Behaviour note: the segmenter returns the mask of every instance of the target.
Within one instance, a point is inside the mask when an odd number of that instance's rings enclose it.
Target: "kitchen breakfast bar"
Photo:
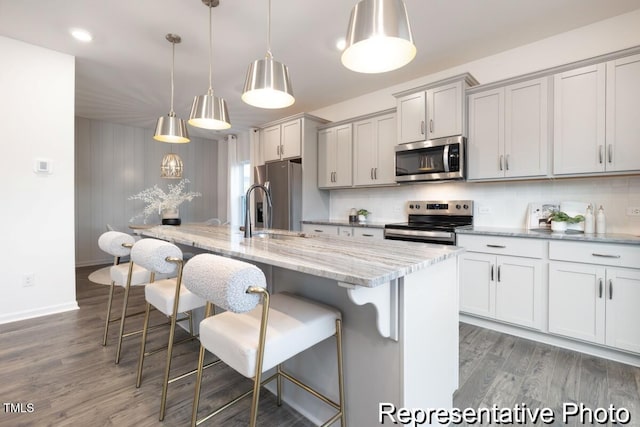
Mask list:
[[[379,425],[380,404],[393,404],[396,408],[431,409],[452,407],[452,396],[458,385],[458,299],[457,256],[464,250],[456,247],[364,238],[319,236],[314,234],[275,230],[257,231],[252,238],[244,238],[242,232],[227,226],[213,226],[198,224],[188,224],[180,226],[158,226],[139,231],[142,235],[249,262],[264,270],[270,292],[288,291],[341,309],[343,317],[344,367],[347,423],[352,426],[368,426]],[[335,345],[329,339],[286,362],[286,368],[333,398],[337,398]],[[315,423],[322,422],[331,416],[333,410],[294,386],[284,388],[284,399],[293,407]],[[392,424],[387,417],[385,425]]]

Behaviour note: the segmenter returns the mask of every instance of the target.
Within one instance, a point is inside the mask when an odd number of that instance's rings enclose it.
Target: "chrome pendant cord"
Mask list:
[[[175,45],[176,41],[175,37],[171,37],[171,38],[168,37],[172,44],[172,55],[171,78],[171,90],[170,105],[170,109],[169,116],[173,117],[174,115],[175,117],[174,106],[174,75],[175,53]]]
[[[213,8],[212,2],[209,2],[209,83],[208,94],[211,95],[213,94],[212,83],[212,60],[213,56],[212,49],[213,44],[212,21],[212,6]]]
[[[266,57],[270,59],[272,59],[271,45],[271,0],[268,0],[268,4],[267,23],[267,48]]]

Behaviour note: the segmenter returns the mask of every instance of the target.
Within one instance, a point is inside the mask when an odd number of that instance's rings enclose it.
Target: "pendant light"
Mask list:
[[[261,108],[272,109],[283,108],[292,105],[295,101],[289,75],[287,66],[279,62],[274,60],[271,51],[271,0],[268,1],[267,30],[267,51],[264,59],[257,60],[250,64],[245,82],[243,93],[241,97],[243,101],[250,105]]]
[[[205,95],[196,96],[193,102],[189,120],[190,125],[201,128],[220,130],[229,129],[231,126],[225,99],[214,96],[212,86],[212,47],[213,43],[212,36],[212,8],[219,5],[219,0],[202,0],[202,3],[206,5],[209,9],[209,88]]]
[[[364,73],[381,73],[397,69],[409,63],[416,56],[416,48],[414,44],[404,0],[362,0],[352,8],[346,41],[346,47],[342,54],[341,59],[344,66],[354,71]]]
[[[182,160],[178,155],[173,153],[169,153],[164,156],[161,163],[161,178],[177,179],[181,179],[183,175],[183,164]]]
[[[172,143],[186,143],[190,141],[186,125],[184,121],[176,116],[174,110],[174,74],[175,52],[175,44],[181,42],[181,36],[169,33],[165,37],[172,45],[171,85],[171,108],[169,114],[166,116],[162,116],[158,119],[155,132],[153,138],[158,141]]]

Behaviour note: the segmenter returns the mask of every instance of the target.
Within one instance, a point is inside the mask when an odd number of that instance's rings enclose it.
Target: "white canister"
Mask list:
[[[593,234],[595,230],[594,218],[592,206],[590,203],[586,211],[585,215],[584,224],[584,233],[587,234]]]
[[[604,210],[602,204],[598,210],[596,217],[596,226],[595,226],[597,235],[598,234],[605,234],[606,232],[606,220]]]

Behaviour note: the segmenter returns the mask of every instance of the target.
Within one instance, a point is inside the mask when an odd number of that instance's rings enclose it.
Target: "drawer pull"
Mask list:
[[[613,296],[613,284],[611,278],[609,281],[609,299],[611,300]]]
[[[365,237],[374,237],[373,234],[369,234],[363,233],[362,236]]]
[[[603,292],[603,281],[600,277],[599,282],[599,298],[602,298]]]
[[[611,258],[618,259],[622,257],[619,255],[604,254],[596,253],[592,253],[592,256],[599,257],[607,258]]]
[[[503,245],[501,245],[487,244],[486,246],[491,248],[495,248],[504,249],[507,247]]]
[[[319,233],[324,232],[324,230],[316,229],[314,229],[314,232],[318,232]]]

